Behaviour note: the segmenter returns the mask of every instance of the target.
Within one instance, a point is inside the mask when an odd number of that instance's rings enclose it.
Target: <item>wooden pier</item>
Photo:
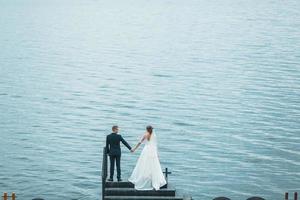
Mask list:
[[[134,189],[134,185],[132,183],[128,182],[108,182],[107,179],[107,168],[108,170],[107,164],[108,166],[107,159],[107,155],[105,147],[104,146],[103,152],[102,175],[102,200],[191,200],[191,198],[181,197],[180,197],[176,195],[176,191],[174,188],[170,188],[168,184],[160,189],[161,190],[138,190]],[[168,173],[167,169],[165,175],[167,180]]]
[[[168,174],[172,173],[167,171],[167,167],[165,173],[167,184],[158,190],[159,191],[153,190],[138,190],[134,189],[134,185],[129,182],[107,182],[107,176],[108,166],[106,148],[104,147],[103,151],[102,174],[102,200],[192,200],[192,197],[183,197],[177,196],[175,189],[171,187],[168,183]],[[3,192],[2,200],[16,200],[17,196],[13,191],[10,196],[7,192]],[[265,200],[264,198],[257,196],[253,196],[245,200]],[[230,198],[222,196],[218,197],[212,199],[214,200],[231,200]],[[294,196],[293,200],[298,200],[298,192],[295,191],[293,196]],[[289,194],[287,191],[284,196],[284,200],[289,200]],[[35,198],[31,200],[45,200],[42,198]]]

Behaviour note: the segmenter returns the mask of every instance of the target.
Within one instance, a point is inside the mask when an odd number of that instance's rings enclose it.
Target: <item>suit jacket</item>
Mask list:
[[[107,153],[111,156],[121,156],[121,152],[120,143],[121,142],[130,150],[131,150],[131,146],[124,140],[122,136],[116,133],[112,133],[108,135],[107,134],[106,141],[106,149]]]

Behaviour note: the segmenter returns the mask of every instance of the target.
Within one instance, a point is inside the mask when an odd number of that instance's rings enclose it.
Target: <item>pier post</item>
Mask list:
[[[294,200],[298,200],[298,193],[296,191],[294,194]]]
[[[169,171],[168,172],[168,168],[165,168],[165,172],[163,172],[165,175],[166,181],[168,184],[168,175],[172,173]]]
[[[4,193],[3,196],[3,200],[7,200],[8,198],[8,197],[7,193]]]
[[[16,200],[16,196],[15,193],[12,193],[11,198],[11,200]]]
[[[285,200],[288,200],[288,192],[286,192],[285,195]]]
[[[102,200],[104,200],[105,194],[105,187],[107,175],[107,168],[108,164],[107,163],[107,150],[105,146],[103,149],[103,154],[102,169]]]

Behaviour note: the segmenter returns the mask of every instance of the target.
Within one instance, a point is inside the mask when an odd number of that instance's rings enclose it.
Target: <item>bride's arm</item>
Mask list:
[[[138,141],[138,143],[132,150],[133,153],[142,143],[146,138],[146,134],[145,134],[140,141],[139,143]]]

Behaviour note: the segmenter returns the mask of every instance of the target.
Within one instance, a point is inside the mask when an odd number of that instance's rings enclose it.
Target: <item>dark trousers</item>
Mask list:
[[[121,156],[112,156],[111,154],[110,159],[110,178],[113,179],[114,173],[114,169],[115,163],[116,161],[117,173],[117,178],[119,179],[121,178],[121,174],[120,161]]]

